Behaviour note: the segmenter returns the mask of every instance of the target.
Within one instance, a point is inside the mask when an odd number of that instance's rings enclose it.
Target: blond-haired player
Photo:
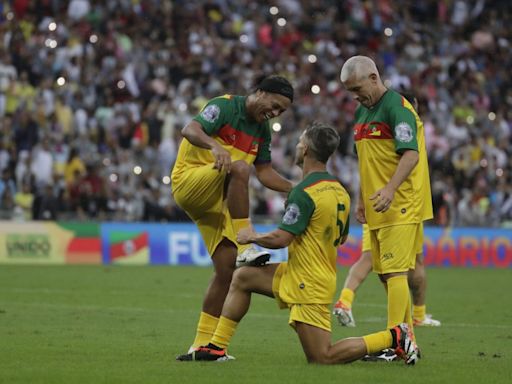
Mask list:
[[[352,306],[355,296],[356,291],[372,270],[371,248],[368,225],[363,223],[362,230],[362,248],[360,258],[352,265],[346,278],[339,299],[335,304],[333,313],[337,318],[341,325],[351,327],[355,326],[355,321],[352,312]],[[415,326],[440,326],[441,322],[435,319],[429,314],[426,313],[426,287],[427,287],[425,266],[423,262],[423,250],[422,244],[418,244],[420,248],[416,250],[416,261],[414,270],[410,270],[408,274],[408,283],[412,294],[413,312],[413,321]],[[413,106],[417,112],[419,105],[417,99],[412,93],[401,93]],[[421,233],[423,233],[423,226],[421,223]]]
[[[385,285],[387,293],[387,327],[391,328],[403,322],[407,322],[412,331],[413,327],[410,292],[408,285],[408,270],[414,268],[417,249],[422,245],[421,222],[433,218],[432,201],[423,124],[410,102],[400,94],[385,87],[373,59],[365,56],[353,56],[346,61],[341,70],[340,79],[344,86],[360,104],[355,113],[354,120],[354,136],[360,175],[360,193],[355,212],[357,220],[363,224],[367,223],[369,227],[373,269]]]

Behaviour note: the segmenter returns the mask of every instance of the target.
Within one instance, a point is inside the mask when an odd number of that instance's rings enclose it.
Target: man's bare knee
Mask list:
[[[248,164],[243,161],[237,161],[231,164],[231,173],[230,177],[232,178],[234,177],[248,180],[251,172],[251,168]]]
[[[246,290],[250,288],[250,284],[251,278],[252,275],[250,271],[252,267],[242,267],[237,269],[236,269],[233,275],[232,282],[233,283],[231,283],[233,287],[239,290]]]

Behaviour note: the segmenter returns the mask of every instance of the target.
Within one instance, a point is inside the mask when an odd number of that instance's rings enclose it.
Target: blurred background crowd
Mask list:
[[[327,121],[338,129],[343,141],[329,167],[356,198],[359,180],[350,124],[357,104],[341,85],[338,74],[345,59],[357,53],[374,58],[388,87],[414,93],[419,100],[419,113],[424,121],[431,176],[436,226],[512,226],[512,27],[512,3],[505,0],[423,0],[415,1],[365,0],[286,0],[264,1],[234,0],[113,0],[105,1],[83,0],[0,0],[0,218],[13,220],[48,219],[180,221],[188,218],[173,202],[169,176],[181,138],[180,130],[200,109],[208,99],[224,93],[247,94],[264,75],[282,74],[294,84],[296,97],[292,107],[273,124],[272,154],[274,167],[289,178],[298,179],[301,173],[293,164],[294,147],[302,129],[313,120]],[[285,196],[265,189],[255,179],[251,180],[252,215],[257,218],[270,221],[282,213]]]

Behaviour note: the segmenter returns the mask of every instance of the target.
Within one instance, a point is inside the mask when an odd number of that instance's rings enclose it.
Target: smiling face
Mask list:
[[[256,122],[261,123],[265,121],[278,116],[288,109],[291,104],[291,100],[287,97],[280,94],[262,91],[263,90],[259,90],[251,96],[250,101],[247,106],[247,110],[249,114]]]

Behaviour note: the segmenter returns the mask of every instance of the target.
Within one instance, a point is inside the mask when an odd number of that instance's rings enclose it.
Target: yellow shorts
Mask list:
[[[226,177],[226,173],[213,169],[213,164],[203,166],[189,169],[179,180],[174,182],[173,187],[173,195],[176,202],[189,216],[197,225],[209,254],[212,256],[216,248],[221,241],[225,237],[229,239],[236,245],[235,238],[230,216],[224,196],[224,185]]]
[[[362,247],[361,252],[371,251],[371,243],[369,233],[369,228],[367,224],[363,224],[362,227]]]
[[[279,265],[274,274],[272,286],[272,291],[280,309],[289,308],[290,314],[288,324],[294,328],[296,322],[300,322],[320,328],[331,332],[331,314],[329,306],[326,304],[297,304],[287,303],[280,298],[279,291],[281,279],[287,268],[287,263],[284,262]]]
[[[419,230],[417,234],[415,247],[416,253],[416,255],[421,254],[423,253],[424,237],[424,230],[423,223],[422,221],[419,225]]]
[[[415,267],[416,254],[421,253],[423,244],[423,228],[422,224],[405,224],[381,228],[374,230],[370,230],[373,271],[379,274],[384,274],[396,272],[405,272]]]
[[[361,252],[371,251],[371,247],[370,234],[369,228],[367,224],[363,224],[362,227],[362,247]],[[416,255],[424,253],[423,252],[423,243],[424,239],[423,234],[423,222],[419,224],[420,226],[420,232],[419,234],[420,238],[416,245],[417,247],[416,251]]]

